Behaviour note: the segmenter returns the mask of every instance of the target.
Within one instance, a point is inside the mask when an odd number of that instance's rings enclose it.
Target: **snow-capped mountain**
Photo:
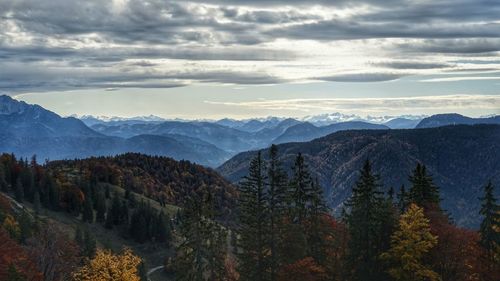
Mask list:
[[[317,115],[312,115],[299,119],[302,121],[311,123],[317,126],[325,126],[337,123],[353,121],[361,121],[371,123],[380,124],[384,124],[392,120],[397,119],[402,119],[415,121],[413,122],[408,122],[414,124],[417,119],[416,124],[420,120],[428,116],[425,115],[410,115],[392,116],[388,115],[384,116],[374,116],[368,115],[363,117],[359,115],[353,114],[345,114],[337,112],[333,113],[329,113]]]

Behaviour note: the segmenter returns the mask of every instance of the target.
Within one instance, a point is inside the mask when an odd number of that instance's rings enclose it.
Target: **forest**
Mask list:
[[[352,194],[338,214],[329,209],[318,180],[312,176],[304,157],[299,152],[290,171],[286,170],[280,160],[278,148],[273,144],[265,156],[260,152],[250,161],[247,175],[235,187],[213,171],[187,162],[180,162],[163,157],[151,157],[138,154],[38,163],[36,157],[29,160],[6,154],[0,155],[0,280],[149,280],[147,271],[152,267],[140,253],[140,245],[153,245],[158,249],[168,249],[168,253],[155,263],[163,265],[163,280],[259,280],[263,281],[296,280],[351,280],[355,281],[376,280],[454,280],[500,281],[500,210],[491,181],[484,183],[480,213],[482,220],[479,231],[458,227],[450,214],[440,206],[441,196],[439,190],[423,163],[417,163],[409,177],[410,185],[382,192],[382,179],[374,173],[368,158],[359,173]],[[96,229],[130,242],[136,248],[111,249],[95,234]],[[59,216],[68,216],[79,222],[68,229],[58,222]]]

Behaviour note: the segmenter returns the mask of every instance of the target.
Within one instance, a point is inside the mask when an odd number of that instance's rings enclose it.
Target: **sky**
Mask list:
[[[416,115],[455,112],[471,116],[500,114],[500,0],[261,0],[115,0],[111,1],[33,0],[0,0],[0,92],[30,103],[36,103],[62,115],[130,116],[155,115],[167,118],[212,119],[227,117],[238,119],[269,116],[299,117],[334,112],[372,116],[412,114]]]

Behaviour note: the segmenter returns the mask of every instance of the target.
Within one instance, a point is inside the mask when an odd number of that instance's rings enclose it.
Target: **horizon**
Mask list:
[[[310,120],[319,118],[320,122],[331,121],[331,123],[336,123],[350,121],[363,121],[376,124],[381,124],[398,118],[410,120],[419,120],[436,115],[445,115],[456,114],[472,118],[487,118],[500,116],[500,114],[488,114],[476,116],[470,116],[454,112],[447,112],[428,115],[424,114],[416,115],[411,114],[391,115],[361,115],[353,113],[349,114],[350,113],[333,112],[307,115],[298,117],[286,116],[278,116],[272,115],[256,117],[240,118],[223,117],[215,119],[205,118],[199,118],[187,119],[175,117],[176,118],[163,117],[155,114],[126,116],[106,115],[76,114],[62,115],[56,112],[52,111],[53,112],[64,118],[71,117],[83,120],[92,118],[103,122],[124,121],[135,121],[158,122],[168,121],[191,122],[216,122],[224,120],[229,120],[239,122],[248,122],[254,120],[261,121],[265,121],[273,119],[283,120],[288,119],[293,119],[304,122],[314,122]],[[38,105],[47,110],[51,111],[50,109],[46,108],[39,104],[25,101],[13,96],[12,98],[17,101],[26,103],[29,105]],[[337,117],[335,121],[320,119],[322,117],[327,118],[333,116]]]

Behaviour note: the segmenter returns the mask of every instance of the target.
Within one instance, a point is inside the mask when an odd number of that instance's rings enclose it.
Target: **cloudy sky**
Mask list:
[[[0,92],[31,103],[37,103],[62,115],[81,114],[116,116],[157,115],[170,118],[244,118],[260,116],[301,116],[331,112],[353,113],[363,115],[430,114],[444,112],[457,112],[473,116],[500,114],[500,1],[496,0],[182,0],[175,1],[153,0],[73,1],[69,0],[0,0]]]

